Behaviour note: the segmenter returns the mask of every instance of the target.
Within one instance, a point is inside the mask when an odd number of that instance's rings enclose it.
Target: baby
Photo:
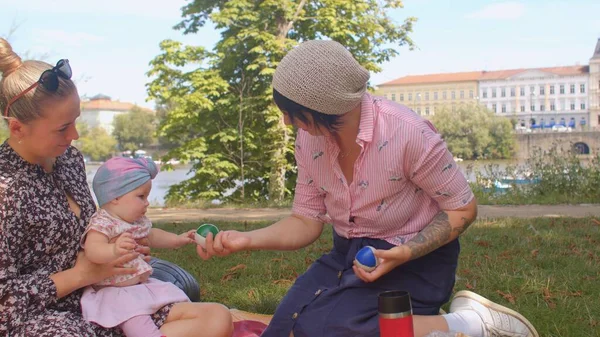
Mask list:
[[[136,240],[147,238],[150,247],[159,248],[178,248],[187,244],[193,244],[194,230],[178,235],[154,228],[145,214],[149,205],[148,198],[152,185],[152,180],[157,174],[157,167],[152,160],[115,157],[104,163],[98,170],[93,180],[93,189],[100,207],[93,216],[81,240],[87,258],[94,263],[102,264],[109,263],[120,256],[133,252],[137,246]],[[162,335],[150,316],[168,304],[189,301],[185,293],[172,283],[164,282],[149,277],[153,268],[140,256],[124,266],[137,269],[136,273],[111,277],[85,289],[81,301],[84,319],[108,328],[119,326],[127,337],[153,337]]]

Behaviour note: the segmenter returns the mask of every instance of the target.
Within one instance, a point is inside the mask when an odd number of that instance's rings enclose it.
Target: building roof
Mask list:
[[[447,73],[420,75],[414,75],[402,77],[395,80],[383,83],[378,86],[408,85],[421,84],[474,81],[487,80],[496,80],[507,79],[517,74],[532,70],[552,73],[560,76],[581,75],[589,72],[589,66],[583,66],[577,65],[575,66],[547,67],[548,68],[527,68],[491,71],[477,71],[469,72]]]
[[[81,101],[81,110],[103,110],[114,111],[127,112],[132,110],[136,105],[132,103],[116,101],[111,100],[110,98],[98,97],[99,95],[88,101]],[[137,107],[146,112],[153,113],[153,110],[137,106]]]
[[[500,80],[507,79],[518,74],[529,71],[539,71],[543,72],[550,73],[561,76],[566,76],[581,75],[589,72],[589,66],[574,66],[548,67],[546,68],[526,68],[506,70],[492,71],[484,71],[481,76],[480,80]]]
[[[600,59],[600,38],[599,38],[596,45],[594,53],[591,59]]]
[[[378,86],[388,86],[410,84],[425,84],[434,83],[453,82],[476,81],[481,77],[482,71],[475,71],[471,72],[443,73],[438,74],[412,75],[403,77],[387,82],[381,84]]]

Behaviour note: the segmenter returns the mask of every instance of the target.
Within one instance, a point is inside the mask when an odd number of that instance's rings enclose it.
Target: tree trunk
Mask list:
[[[269,178],[269,200],[274,203],[280,203],[284,200],[285,194],[285,176],[287,164],[286,155],[286,149],[291,138],[288,129],[283,120],[283,116],[280,116],[279,122],[272,130],[279,136],[275,142],[274,147],[275,150],[273,154],[271,170]],[[288,33],[297,19],[308,0],[301,0],[297,7],[293,17],[290,21],[286,21],[284,17],[280,16],[277,21],[278,23],[278,32],[277,36],[278,40],[282,41],[286,39]]]

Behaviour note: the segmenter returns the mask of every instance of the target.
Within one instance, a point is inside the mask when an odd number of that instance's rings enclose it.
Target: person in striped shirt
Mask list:
[[[301,275],[282,300],[262,337],[289,336],[299,337],[378,336],[377,295],[385,290],[404,290],[410,292],[414,316],[415,336],[424,336],[433,331],[454,331],[473,336],[508,336],[531,337],[538,335],[531,323],[520,314],[469,291],[459,291],[452,301],[449,314],[439,315],[440,307],[450,299],[455,281],[455,275],[460,248],[458,238],[476,218],[477,205],[470,187],[434,126],[405,106],[373,96],[366,91],[369,74],[340,43],[332,41],[307,41],[290,51],[278,66],[273,79],[274,101],[283,113],[285,122],[298,128],[295,151],[298,172],[292,215],[268,227],[249,232],[225,231],[207,239],[207,250],[199,248],[197,253],[204,259],[244,250],[295,250],[309,245],[320,237],[325,223],[332,223],[334,248],[312,264],[305,274]],[[372,272],[366,272],[355,265],[354,256],[363,246],[372,246],[381,262]]]

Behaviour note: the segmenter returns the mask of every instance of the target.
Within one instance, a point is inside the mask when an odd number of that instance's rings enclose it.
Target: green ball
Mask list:
[[[216,236],[219,231],[219,230],[215,225],[211,224],[201,224],[196,231],[197,234],[201,236],[206,238],[210,232],[211,233],[213,234],[213,237]]]
[[[219,230],[215,225],[211,224],[203,224],[197,228],[195,235],[195,239],[196,243],[206,249],[205,244],[205,239],[208,234],[211,233],[213,234],[213,238],[216,236],[219,231]]]

